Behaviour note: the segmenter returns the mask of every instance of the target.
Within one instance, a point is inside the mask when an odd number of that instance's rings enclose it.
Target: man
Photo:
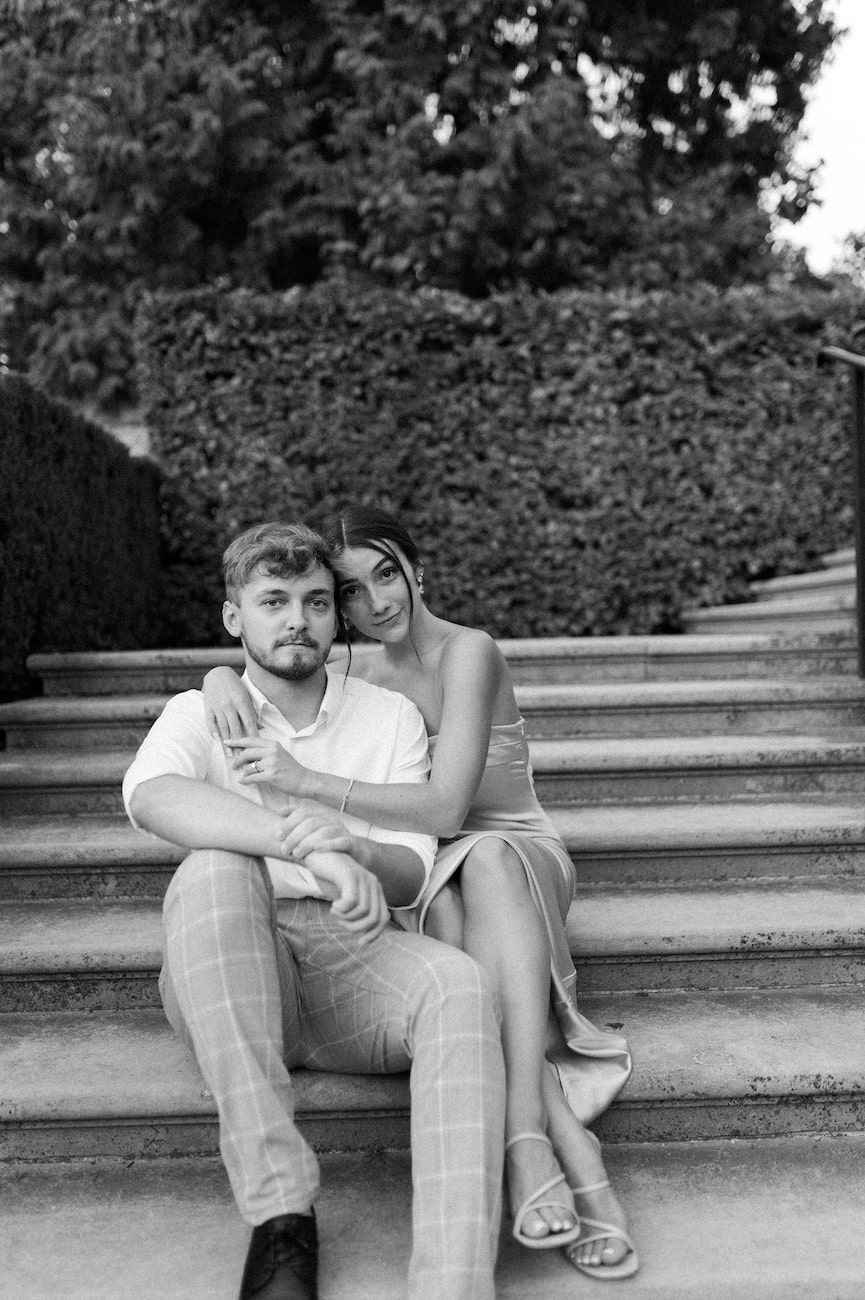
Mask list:
[[[377,1073],[411,1069],[411,1131],[414,1198],[409,1293],[416,1300],[491,1300],[500,1203],[504,1083],[498,1020],[481,971],[465,954],[388,923],[388,906],[409,906],[421,889],[434,857],[434,841],[422,835],[387,831],[308,803],[285,815],[286,797],[261,782],[244,782],[244,765],[208,733],[200,691],[175,696],[150,731],[124,780],[124,801],[132,823],[192,850],[169,885],[164,904],[165,956],[159,988],[170,1023],[192,1049],[218,1108],[221,1151],[240,1212],[253,1227],[240,1300],[315,1300],[317,1243],[313,1203],[318,1186],[318,1162],[294,1124],[290,1067]],[[224,624],[244,645],[247,684],[258,711],[262,737],[277,741],[303,763],[346,777],[347,799],[352,779],[407,782],[427,779],[426,736],[419,713],[404,697],[325,668],[336,627],[334,580],[324,539],[302,525],[267,524],[247,531],[226,550]],[[302,863],[283,848],[287,836],[304,845]]]

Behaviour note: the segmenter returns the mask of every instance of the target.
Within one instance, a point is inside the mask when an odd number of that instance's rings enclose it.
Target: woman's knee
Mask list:
[[[529,898],[530,892],[524,865],[519,855],[505,840],[489,835],[476,843],[468,853],[462,865],[462,884],[463,896],[468,906],[473,896],[480,894],[482,899],[491,904],[504,893],[512,896]]]

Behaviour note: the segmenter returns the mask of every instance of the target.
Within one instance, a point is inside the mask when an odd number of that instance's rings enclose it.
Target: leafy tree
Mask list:
[[[480,297],[496,288],[739,282],[764,278],[773,270],[761,193],[770,186],[781,195],[785,215],[802,214],[810,197],[809,176],[796,173],[789,154],[805,95],[836,32],[825,0],[297,0],[67,0],[0,0],[0,312],[7,356],[53,391],[111,406],[135,396],[131,323],[142,291],[213,283],[276,290],[346,273],[402,285],[436,284]]]

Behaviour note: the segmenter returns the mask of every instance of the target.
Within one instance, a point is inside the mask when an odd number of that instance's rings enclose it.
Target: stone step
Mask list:
[[[133,751],[106,750],[82,754],[66,751],[7,752],[0,757],[0,816],[13,816],[21,814],[50,815],[57,813],[115,813],[122,810],[120,787],[123,776],[132,759]]]
[[[585,883],[625,885],[716,883],[787,878],[809,880],[865,875],[865,807],[858,797],[801,796],[790,800],[658,805],[607,805],[550,809],[550,816],[569,848],[580,880]],[[184,850],[133,830],[124,816],[79,816],[59,814],[48,818],[29,816],[8,818],[0,827],[0,900],[9,900],[161,898]]]
[[[577,966],[579,989],[585,993],[656,990],[774,988],[824,984],[865,984],[865,880],[854,880],[726,887],[617,889],[581,888],[569,918],[568,935]],[[79,900],[6,903],[0,915],[0,1012],[129,1010],[160,1006],[157,984],[162,942],[161,909],[157,901],[94,902]]]
[[[6,818],[0,825],[0,900],[76,898],[101,899],[124,898],[162,898],[174,869],[184,856],[184,850],[133,829],[124,815],[88,816],[62,814],[55,816],[26,816]]]
[[[517,700],[530,737],[586,737],[594,735],[644,736],[789,731],[865,725],[865,684],[855,676],[810,679],[740,679],[703,681],[528,685],[516,687]],[[23,700],[0,706],[0,730],[5,731],[7,752],[41,749],[135,749],[169,697],[154,695],[121,697],[54,697]]]
[[[761,733],[859,726],[865,723],[865,684],[853,676],[806,679],[736,679],[670,682],[600,683],[588,685],[518,686],[516,695],[531,738],[611,736],[647,737],[706,734]]]
[[[655,1141],[776,1136],[810,1132],[837,1133],[862,1128],[865,1118],[865,1044],[861,1030],[861,989],[856,985],[779,990],[588,995],[581,1001],[584,1012],[597,1023],[621,1029],[629,1039],[637,1067],[619,1098],[598,1122],[598,1135],[609,1141]],[[190,1055],[170,1030],[160,1010],[107,1013],[10,1013],[0,1016],[0,1161],[109,1157],[131,1160],[147,1157],[216,1154],[217,1138],[214,1104]],[[407,1145],[408,1088],[406,1076],[350,1076],[295,1070],[298,1121],[318,1149],[356,1150]]]
[[[577,969],[577,986],[582,994],[639,991],[774,989],[837,984],[865,984],[865,880],[680,888],[580,889],[568,919],[568,936]]]
[[[6,902],[0,914],[0,1011],[109,1011],[161,1006],[157,985],[162,943],[161,906],[156,900],[134,900],[95,902],[80,900]]]
[[[550,809],[552,819],[570,850],[580,882],[635,887],[656,884],[726,883],[786,879],[816,880],[857,876],[865,872],[865,807],[857,794],[848,798],[794,794],[789,799],[711,803],[607,805]]]
[[[563,805],[644,801],[661,802],[707,800],[719,802],[736,798],[777,797],[810,793],[836,794],[860,790],[865,776],[865,736],[853,731],[828,736],[784,734],[757,736],[725,736],[621,739],[609,738],[576,741],[536,740],[530,746],[538,796],[545,805]]]
[[[830,568],[836,565],[846,565],[855,563],[855,546],[850,546],[821,556],[821,562],[825,567]]]
[[[865,1278],[865,1181],[861,1177],[865,1136],[846,1136],[618,1145],[605,1151],[607,1168],[628,1215],[642,1270],[626,1284],[631,1300],[861,1300]],[[238,1215],[222,1166],[216,1159],[154,1159],[132,1163],[86,1161],[0,1169],[0,1251],[8,1300],[119,1300],[236,1300],[250,1232]],[[322,1186],[318,1199],[321,1300],[404,1300],[411,1231],[411,1172],[408,1152],[380,1151],[370,1154],[322,1154]],[[598,1285],[571,1269],[561,1251],[527,1251],[514,1242],[505,1216],[496,1279],[498,1300],[572,1300],[573,1296],[601,1294]],[[50,1221],[52,1250],[35,1249]]]
[[[614,737],[582,740],[538,739],[530,747],[537,791],[543,804],[554,805],[644,801],[710,800],[805,793],[835,794],[860,790],[865,776],[865,732],[855,729],[826,736],[788,733],[753,736],[660,737],[625,739]],[[59,751],[11,752],[0,761],[0,812],[6,816],[120,812],[122,807],[120,785],[132,754],[118,751],[93,752],[85,756]]]
[[[0,731],[5,737],[7,751],[37,749],[74,749],[84,751],[96,749],[136,749],[170,697],[166,695],[138,695],[134,696],[58,697],[41,697],[16,701],[0,706]]]
[[[856,593],[842,589],[837,592],[742,604],[736,604],[686,612],[684,621],[688,630],[700,634],[723,633],[743,635],[749,632],[769,634],[840,633],[853,633],[855,627]]]
[[[855,594],[856,567],[854,563],[837,565],[812,572],[784,576],[764,581],[751,582],[750,588],[759,601],[774,601],[797,595],[807,595],[813,593],[827,594],[841,590]]]
[[[856,670],[855,649],[851,635],[777,637],[758,634],[732,638],[726,635],[537,638],[500,640],[500,646],[518,683],[550,684],[564,682],[677,680],[746,676],[750,677],[850,673]],[[199,687],[205,672],[219,663],[238,668],[243,662],[236,648],[209,648],[203,649],[52,654],[30,656],[28,669],[43,679],[45,696],[172,694],[181,690]],[[353,655],[365,653],[365,647],[354,647]]]

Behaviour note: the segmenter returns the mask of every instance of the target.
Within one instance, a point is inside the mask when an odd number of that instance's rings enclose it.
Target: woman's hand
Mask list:
[[[241,784],[270,784],[292,796],[305,797],[309,794],[310,771],[296,760],[276,740],[264,739],[252,733],[224,741],[225,747],[232,755],[231,766],[241,773]]]
[[[251,698],[237,674],[232,669],[223,666],[210,670],[202,681],[202,693],[204,698],[206,724],[211,734],[224,742],[242,737],[256,736],[258,732],[258,717]]]

